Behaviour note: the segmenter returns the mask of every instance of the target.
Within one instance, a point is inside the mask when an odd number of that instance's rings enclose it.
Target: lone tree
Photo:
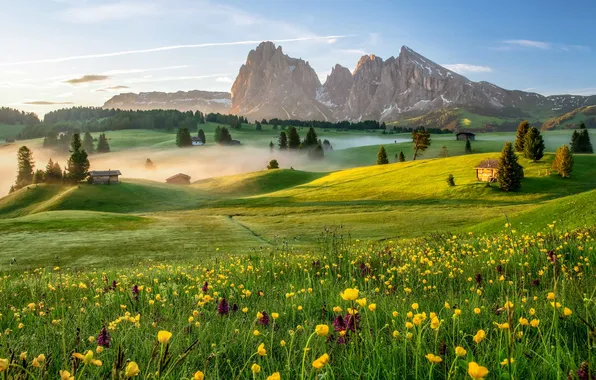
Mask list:
[[[110,151],[110,147],[107,139],[104,133],[101,133],[98,139],[97,150],[98,153],[109,153]]]
[[[192,146],[192,139],[189,131],[188,128],[179,128],[176,137],[176,145],[179,147],[185,147]]]
[[[286,133],[283,130],[280,134],[278,141],[278,145],[280,150],[284,150],[288,148],[288,142]]]
[[[94,145],[93,138],[89,132],[86,132],[83,139],[83,147],[88,154],[92,154],[94,150]]]
[[[279,169],[279,164],[277,160],[276,159],[272,159],[267,166],[267,169],[270,170],[275,169]]]
[[[398,159],[399,162],[405,162],[405,156],[403,152],[404,151],[400,151]]]
[[[552,165],[553,169],[556,170],[559,175],[564,178],[569,178],[571,175],[574,163],[574,159],[572,153],[567,145],[563,145],[557,149],[555,158]]]
[[[329,140],[328,139],[324,139],[323,142],[323,147],[325,151],[329,151],[333,150],[333,148]]]
[[[261,131],[262,129],[262,125],[261,123],[257,121],[256,124],[256,129],[257,131]]]
[[[269,149],[270,147],[270,152],[273,152],[275,148],[275,146],[273,142],[271,141],[270,140]]]
[[[72,138],[71,148],[70,151],[71,155],[67,163],[66,169],[67,173],[66,179],[75,183],[85,180],[87,178],[90,165],[87,152],[82,148],[81,140],[79,134],[74,134]]]
[[[18,169],[17,170],[17,177],[15,183],[15,185],[11,188],[11,192],[17,190],[26,186],[33,182],[34,172],[34,166],[33,154],[31,150],[26,146],[22,146],[18,151],[17,156]]]
[[[45,182],[48,183],[58,183],[62,181],[62,170],[60,166],[57,162],[52,162],[54,161],[50,158],[47,165],[46,164],[45,175]]]
[[[198,133],[198,137],[203,143],[204,145],[206,142],[206,137],[204,132],[203,129],[199,129]]]
[[[295,127],[291,127],[289,131],[288,140],[288,148],[292,150],[295,150],[299,148],[300,144],[300,137]]]
[[[447,176],[447,182],[448,186],[452,187],[455,186],[454,176],[452,174],[449,174],[448,178]]]
[[[532,160],[535,162],[539,161],[544,155],[544,151],[545,147],[543,139],[541,134],[539,130],[535,127],[531,127],[525,136],[524,141],[524,157]]]
[[[506,191],[513,191],[518,190],[521,186],[521,180],[523,177],[523,168],[518,162],[518,158],[514,151],[511,143],[507,141],[502,151],[497,172],[497,176],[501,190]]]
[[[473,153],[470,140],[468,138],[466,141],[465,149],[465,153],[467,154],[471,154]]]
[[[525,138],[526,135],[530,128],[529,124],[527,120],[523,120],[519,125],[517,131],[515,145],[515,151],[520,153],[524,152]]]
[[[412,132],[412,140],[414,144],[414,152],[413,161],[426,150],[431,144],[431,139],[430,134],[425,128],[421,126]]]
[[[383,145],[381,145],[377,156],[377,164],[380,165],[388,164],[389,163],[386,151]]]

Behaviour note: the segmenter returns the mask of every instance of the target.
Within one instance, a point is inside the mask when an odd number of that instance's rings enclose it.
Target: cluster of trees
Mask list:
[[[279,150],[288,150],[295,151],[299,150],[307,152],[310,158],[317,159],[324,159],[325,151],[333,149],[330,142],[326,139],[322,142],[318,137],[314,128],[310,127],[304,140],[301,140],[300,136],[296,127],[291,127],[288,132],[282,131],[279,136],[278,143]],[[273,150],[274,146],[273,142],[270,142],[270,149]]]
[[[43,142],[43,147],[46,148],[61,152],[67,152],[70,148],[75,133],[69,131],[58,134],[54,132],[48,133]],[[97,146],[95,146],[95,140],[89,132],[85,132],[82,143],[83,147],[88,154],[99,153],[106,153],[110,152],[110,148],[108,140],[104,132],[100,134],[97,141]]]
[[[545,147],[543,137],[538,129],[530,126],[528,122],[524,120],[519,125],[517,131],[515,145],[515,151],[522,153],[524,157],[535,162],[539,161],[544,155]]]
[[[176,139],[176,145],[179,147],[185,147],[192,146],[192,138],[190,132],[188,128],[179,128],[177,132]]]
[[[40,183],[60,183],[64,182],[77,183],[84,180],[88,177],[90,165],[87,153],[83,147],[79,134],[73,134],[70,149],[71,154],[67,162],[64,172],[59,164],[51,159],[48,162],[44,170],[40,169],[34,171],[35,163],[33,153],[27,146],[22,146],[19,150],[17,156],[17,175],[15,183],[11,188],[9,192],[13,192],[31,184]]]
[[[334,122],[311,120],[308,121],[291,119],[284,120],[276,118],[272,118],[267,124],[267,120],[263,119],[262,124],[281,125],[283,128],[288,127],[318,128],[329,129],[352,130],[377,129],[382,129],[386,128],[385,123],[380,123],[374,120],[368,120],[357,122],[344,121]]]
[[[17,125],[15,124],[28,125],[35,125],[40,123],[40,119],[38,117],[35,113],[30,113],[6,107],[0,107],[0,124]]]
[[[240,116],[230,114],[208,113],[205,118],[207,122],[214,122],[214,123],[230,125],[233,128],[240,128],[242,123],[248,124],[247,118]]]
[[[227,128],[218,126],[215,130],[214,135],[214,140],[217,144],[224,145],[228,145],[233,142],[231,141],[233,140],[231,134]]]
[[[581,123],[580,130],[574,130],[572,136],[570,146],[571,144],[571,151],[574,153],[594,153],[592,144],[590,138],[589,132],[584,123]]]
[[[414,128],[393,126],[391,130],[392,132],[397,133],[411,133],[415,131],[417,129],[422,128],[420,127]],[[426,131],[427,131],[432,134],[449,134],[454,133],[452,132],[454,131],[445,129],[424,127]]]

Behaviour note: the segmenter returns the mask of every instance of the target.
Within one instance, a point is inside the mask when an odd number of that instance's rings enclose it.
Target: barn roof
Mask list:
[[[118,170],[105,170],[103,171],[90,171],[89,174],[91,177],[98,176],[107,176],[122,175],[120,171]]]
[[[191,177],[183,173],[178,173],[166,179],[166,181],[168,181],[177,178],[183,178],[190,179]]]
[[[471,136],[475,136],[475,133],[469,132],[458,132],[457,135],[461,135],[462,134]]]
[[[497,169],[499,166],[499,160],[497,159],[488,159],[484,160],[477,165],[476,169]]]

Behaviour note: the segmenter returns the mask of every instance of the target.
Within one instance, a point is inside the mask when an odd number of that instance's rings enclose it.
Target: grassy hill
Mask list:
[[[11,125],[1,124],[0,122],[0,144],[3,144],[5,141],[5,139],[15,139],[18,134],[25,126],[21,125]]]
[[[543,125],[543,130],[549,130],[557,128],[564,128],[568,127],[575,128],[579,127],[582,122],[592,128],[596,126],[596,106],[588,106],[584,107],[581,107],[564,114],[548,119]]]

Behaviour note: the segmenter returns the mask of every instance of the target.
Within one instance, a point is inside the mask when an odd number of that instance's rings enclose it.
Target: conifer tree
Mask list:
[[[278,145],[280,150],[284,150],[288,148],[288,142],[286,133],[283,131],[282,131],[278,140]]]
[[[22,146],[19,150],[17,154],[17,158],[18,168],[16,181],[13,187],[15,191],[26,186],[33,182],[34,170],[34,163],[32,151],[26,146]]]
[[[521,180],[523,177],[523,169],[518,162],[518,158],[514,151],[511,143],[507,141],[502,151],[497,172],[497,177],[500,187],[504,191],[513,191],[518,190],[521,186]]]
[[[525,137],[530,128],[529,124],[527,120],[523,120],[519,125],[517,131],[515,145],[515,151],[520,153],[524,152]]]
[[[426,150],[431,144],[431,140],[430,133],[423,127],[419,127],[412,132],[412,140],[414,144],[414,152],[413,161]]]
[[[539,161],[544,155],[545,145],[541,134],[539,130],[535,127],[531,127],[525,136],[524,141],[524,157],[531,160],[535,162]]]
[[[89,132],[86,132],[83,139],[83,148],[88,154],[92,154],[94,150],[94,145],[93,138]]]
[[[270,152],[273,152],[275,148],[275,146],[273,142],[271,141],[270,140],[269,149],[270,147]]]
[[[72,138],[71,148],[70,151],[71,155],[67,163],[66,170],[68,174],[67,174],[66,178],[71,181],[77,183],[87,178],[90,165],[86,151],[82,147],[80,136],[79,134],[74,134]]]
[[[105,133],[101,133],[98,138],[97,151],[99,153],[109,153],[110,151],[110,147],[107,139],[105,135]]]
[[[187,128],[179,128],[177,133],[176,140],[176,145],[179,147],[185,147],[192,146],[192,140],[189,129]],[[98,143],[98,147],[99,149],[99,145]]]
[[[465,153],[468,154],[472,154],[473,151],[472,150],[471,143],[469,139],[467,139],[466,142],[465,149]]]
[[[386,151],[383,145],[381,145],[377,156],[377,165],[382,165],[387,164],[389,163]]]
[[[572,172],[574,163],[574,159],[572,153],[567,145],[563,145],[557,149],[556,153],[555,158],[552,165],[553,169],[556,170],[559,175],[564,178],[569,178]]]
[[[221,127],[218,125],[215,130],[214,133],[214,141],[217,143],[219,143],[221,138]]]
[[[572,134],[571,140],[570,144],[572,153],[581,153],[581,137],[580,133],[576,130],[574,130]]]
[[[32,183],[35,184],[43,183],[44,181],[44,174],[43,170],[39,169],[34,172]]]
[[[309,158],[317,160],[318,159],[323,159],[324,157],[324,150],[321,144],[317,144],[316,147],[310,149],[308,153]]]
[[[454,177],[452,174],[449,174],[447,178],[447,184],[451,187],[455,186],[455,182]]]
[[[585,124],[582,122],[580,126],[579,141],[580,148],[582,153],[593,153],[593,147],[590,138],[589,132],[586,128]]]
[[[302,147],[306,147],[307,148],[312,147],[316,147],[318,143],[318,140],[316,132],[313,127],[310,127],[310,128],[302,144]]]
[[[268,170],[277,169],[279,169],[279,165],[277,160],[275,159],[274,159],[270,161],[267,167]]]
[[[300,137],[295,127],[291,127],[289,131],[288,140],[288,148],[292,150],[295,150],[299,148],[301,143],[300,141]]]
[[[48,183],[58,183],[62,181],[62,170],[60,166],[56,161],[55,164],[51,158],[50,158],[47,165],[46,164],[45,173],[45,182]]]
[[[203,143],[204,145],[206,142],[206,137],[204,132],[203,129],[199,129],[198,133],[198,137]]]
[[[226,127],[222,127],[221,129],[220,136],[219,144],[223,144],[224,145],[229,144],[232,142],[232,138],[231,134],[227,128]]]
[[[405,162],[405,156],[403,152],[404,151],[400,151],[398,160],[400,161],[398,162]]]

